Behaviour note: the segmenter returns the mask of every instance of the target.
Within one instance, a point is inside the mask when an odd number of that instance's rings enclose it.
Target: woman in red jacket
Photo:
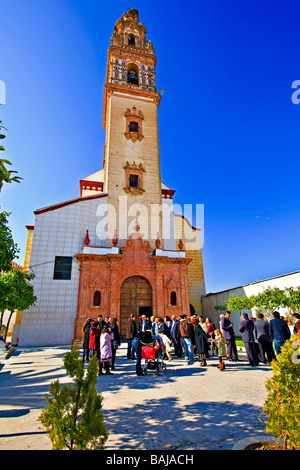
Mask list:
[[[90,331],[89,350],[90,348],[91,355],[96,355],[99,361],[100,359],[100,338],[101,330],[99,327],[95,326],[95,322]]]

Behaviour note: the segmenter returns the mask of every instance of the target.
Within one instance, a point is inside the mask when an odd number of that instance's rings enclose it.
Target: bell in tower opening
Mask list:
[[[139,83],[138,77],[135,71],[134,72],[133,70],[128,72],[128,83],[131,84],[138,85]]]

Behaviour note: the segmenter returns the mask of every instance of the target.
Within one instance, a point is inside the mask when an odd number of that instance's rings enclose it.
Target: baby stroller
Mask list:
[[[145,365],[143,368],[143,372],[146,376],[149,372],[158,375],[162,372],[166,370],[166,366],[162,358],[163,350],[163,346],[157,341],[147,344],[142,342],[142,359],[145,359]]]

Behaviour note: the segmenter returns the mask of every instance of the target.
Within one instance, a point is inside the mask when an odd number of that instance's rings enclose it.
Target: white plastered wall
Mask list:
[[[87,230],[89,230],[90,244],[100,246],[106,244],[103,228],[105,224],[99,224],[100,219],[97,215],[98,206],[106,206],[106,197],[92,200],[82,200],[67,206],[40,214],[36,217],[30,263],[30,272],[34,272],[36,276],[32,282],[34,286],[34,293],[38,299],[35,306],[23,312],[22,322],[19,337],[19,346],[44,346],[70,344],[73,338],[74,328],[74,322],[76,317],[77,309],[79,278],[79,263],[74,256],[81,251]],[[55,256],[73,256],[71,280],[53,280]]]

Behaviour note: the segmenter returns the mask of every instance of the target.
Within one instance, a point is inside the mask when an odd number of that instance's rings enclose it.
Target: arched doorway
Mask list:
[[[139,316],[143,314],[150,316],[152,315],[152,289],[150,284],[145,278],[138,276],[133,276],[126,279],[121,286],[120,299],[120,333],[122,338],[125,338],[126,328],[129,316],[133,313],[136,317],[136,322],[138,327]]]
[[[190,306],[190,314],[191,316],[195,314],[196,312],[194,307],[191,303]]]

